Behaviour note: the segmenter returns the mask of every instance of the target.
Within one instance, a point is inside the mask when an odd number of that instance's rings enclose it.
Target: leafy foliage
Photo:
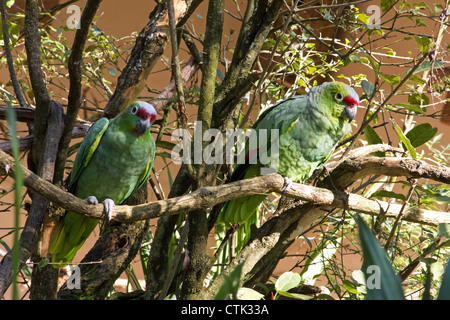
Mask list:
[[[392,156],[420,159],[443,167],[449,167],[450,145],[444,146],[442,140],[444,134],[435,121],[446,116],[440,108],[450,88],[448,73],[448,44],[444,39],[449,22],[441,3],[381,0],[379,21],[374,21],[374,14],[352,4],[329,6],[308,10],[299,5],[291,12],[285,7],[282,21],[274,24],[263,44],[251,73],[256,79],[239,102],[238,115],[226,115],[236,120],[236,127],[247,129],[251,127],[256,114],[275,101],[308,92],[310,88],[325,81],[336,80],[346,82],[359,90],[362,102],[352,135],[347,137],[330,161],[335,161],[353,149],[368,145],[385,144],[399,148],[394,152],[374,152],[377,157]],[[270,272],[273,265],[261,266],[260,271],[268,270],[258,284],[252,284],[248,274],[243,274],[240,264],[225,277],[224,283],[213,296],[217,299],[303,299],[440,298],[449,298],[448,226],[420,225],[378,216],[353,219],[356,212],[332,210],[312,229],[298,236],[297,245],[303,238],[306,248],[292,268],[278,276],[277,270]],[[102,17],[97,17],[90,30],[83,53],[82,84],[85,89],[95,91],[95,98],[85,98],[80,115],[84,123],[98,120],[112,94],[123,64],[129,59],[136,34],[120,39],[101,31],[96,22]],[[365,177],[350,187],[348,191],[395,204],[444,212],[449,210],[450,189],[448,185],[397,177],[373,175]],[[221,225],[213,229],[215,241],[212,245],[214,264],[203,280],[206,286],[222,275],[226,269],[248,242],[253,232],[278,213],[280,197],[271,194],[261,206],[258,215],[232,232]],[[42,69],[53,99],[67,102],[68,89],[64,81],[68,74],[67,65],[71,50],[69,40],[75,32],[62,25],[47,23],[40,25]],[[169,99],[157,132],[157,162],[165,164],[151,176],[151,190],[157,199],[165,199],[172,188],[179,166],[171,162],[170,153],[174,145],[168,138],[182,123],[177,97]],[[18,81],[28,103],[33,104],[35,96],[26,73],[27,59],[22,35],[23,13],[9,15],[8,28]],[[163,268],[174,270],[166,297],[179,297],[183,279],[184,255],[177,256],[177,246],[184,247],[183,237],[186,215],[180,214],[170,232],[166,264]],[[225,28],[223,48],[215,80],[217,89],[228,79],[240,32]],[[346,264],[349,256],[363,259],[362,271],[375,264],[392,284],[386,291],[371,290],[361,270],[350,269]],[[200,52],[206,37],[193,26],[204,25],[206,20],[199,14],[191,17],[192,24],[186,24],[180,47],[191,55]],[[189,106],[187,128],[193,132],[193,120],[197,115],[202,89],[196,79],[184,87],[185,102]],[[141,268],[146,278],[151,251],[157,246],[152,227],[145,236],[140,249]],[[0,83],[0,98],[13,104],[17,103],[10,82]],[[293,291],[303,285],[326,287],[326,293],[305,295]],[[242,20],[248,15],[234,0],[228,18]],[[126,290],[138,290],[139,286],[134,266],[126,272],[132,286]],[[162,56],[163,67],[149,76],[162,72],[171,73],[170,58]],[[149,100],[159,92],[147,85],[140,98]],[[220,185],[226,179],[228,168],[221,168],[213,184]],[[271,257],[274,264],[284,260],[284,247]],[[11,233],[0,236],[0,245],[10,251],[3,239]],[[399,290],[398,274],[402,277],[404,290]],[[50,13],[42,13],[41,18],[45,18],[56,19]],[[218,208],[212,208],[207,213],[211,218]],[[1,204],[8,209],[12,205],[5,201]],[[14,188],[8,187],[3,193],[13,192]],[[6,58],[2,55],[1,62],[6,66]],[[168,185],[162,185],[161,180],[168,181]],[[3,129],[5,139],[10,139]]]

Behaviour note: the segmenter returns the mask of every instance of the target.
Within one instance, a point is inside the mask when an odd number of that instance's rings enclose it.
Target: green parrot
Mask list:
[[[75,159],[70,178],[69,191],[79,198],[85,199],[92,204],[97,204],[102,201],[108,222],[111,218],[112,210],[115,203],[122,204],[131,194],[142,186],[150,174],[155,155],[155,142],[149,130],[156,117],[156,110],[151,104],[139,101],[133,103],[113,119],[101,118],[89,130],[81,144]],[[64,266],[72,261],[76,253],[97,225],[100,220],[76,214],[72,212],[67,212],[62,226],[58,231],[50,247],[49,253],[53,254],[52,261],[57,268]]]
[[[236,165],[231,178],[231,182],[261,175],[269,168],[285,177],[285,187],[289,188],[292,181],[303,181],[310,177],[314,171],[326,162],[334,151],[336,145],[351,129],[350,122],[354,119],[359,102],[359,98],[354,89],[339,82],[328,82],[312,88],[307,95],[297,96],[280,101],[263,111],[253,126],[253,131],[246,143],[246,148],[243,153],[246,157]],[[230,225],[244,222],[256,211],[267,195],[261,194],[234,199],[225,203],[217,221]],[[250,148],[249,141],[254,133],[261,140],[259,134],[262,130],[269,137]],[[263,163],[263,158],[270,159]],[[272,148],[275,143],[278,148]]]

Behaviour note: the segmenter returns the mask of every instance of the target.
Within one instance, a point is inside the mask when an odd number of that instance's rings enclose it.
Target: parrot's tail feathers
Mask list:
[[[243,205],[239,206],[235,212],[235,219],[239,221],[241,223],[245,222],[248,218],[254,212],[247,212],[247,207],[245,203]]]
[[[253,195],[255,196],[250,196],[236,199],[226,202],[219,215],[218,221],[227,225],[234,225],[238,223],[242,224],[250,218],[255,212],[266,197],[266,195]]]
[[[70,234],[69,232],[68,242],[70,242],[73,246],[81,242],[79,241],[83,241],[83,236],[85,232],[86,226],[84,217],[80,219],[76,220],[74,224],[71,227]]]
[[[71,245],[70,245],[67,240],[64,244],[63,248],[60,252],[56,252],[52,257],[52,264],[54,268],[61,268],[65,267],[69,264],[71,263],[75,256],[78,251],[84,243],[84,241],[75,247]]]
[[[65,241],[66,235],[64,228],[65,230],[65,225],[62,225],[62,226],[57,233],[55,238],[52,243],[48,252],[54,255],[58,252],[60,252]]]
[[[74,245],[70,240],[70,234],[68,234],[67,226],[63,225],[57,234],[53,242],[50,247],[49,253],[52,254],[52,263],[55,268],[61,268],[71,263],[75,256],[77,252],[81,247],[84,243],[86,239],[78,239],[78,242]],[[71,227],[70,230],[74,230]]]
[[[64,246],[65,248],[67,242],[66,239],[65,225],[63,225],[58,232],[50,247],[49,252],[49,253],[53,255],[52,257],[53,267],[56,268],[62,268],[66,266],[67,265],[67,261],[61,257],[61,253],[64,252]]]

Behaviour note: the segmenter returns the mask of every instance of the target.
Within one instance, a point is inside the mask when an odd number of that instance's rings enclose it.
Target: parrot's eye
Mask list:
[[[136,114],[138,110],[139,109],[135,106],[134,106],[131,111],[133,113],[131,114]]]
[[[343,100],[343,95],[341,93],[337,93],[335,96],[336,100],[341,101]]]

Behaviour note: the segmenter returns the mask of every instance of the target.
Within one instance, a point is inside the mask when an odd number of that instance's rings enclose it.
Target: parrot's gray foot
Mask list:
[[[293,182],[290,178],[285,176],[284,178],[284,182],[282,190],[282,193],[285,194],[289,191],[291,187]]]
[[[104,214],[106,215],[108,222],[110,222],[112,217],[112,212],[115,205],[114,201],[108,198],[103,201],[104,210]]]
[[[94,196],[90,196],[85,199],[89,204],[96,205],[99,203],[97,198]]]

